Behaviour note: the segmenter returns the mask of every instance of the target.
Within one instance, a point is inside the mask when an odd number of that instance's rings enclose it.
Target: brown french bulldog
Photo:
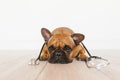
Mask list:
[[[43,47],[43,49],[41,55],[39,56],[39,60],[44,61],[46,60],[51,63],[59,63],[63,64],[72,62],[75,57],[78,60],[85,60],[89,57],[85,54],[85,50],[84,48],[80,43],[83,39],[84,41],[84,35],[79,33],[75,33],[70,29],[66,27],[58,27],[60,28],[56,28],[54,31],[50,32],[48,29],[44,28],[41,29],[41,33],[46,43]]]

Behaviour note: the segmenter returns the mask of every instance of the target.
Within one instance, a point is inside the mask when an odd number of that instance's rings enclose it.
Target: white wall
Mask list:
[[[91,49],[120,49],[120,35],[119,37],[120,31],[119,32],[120,22],[120,0],[0,0],[0,49],[38,49],[43,45],[40,45],[44,42],[40,32],[41,27],[46,27],[51,30],[52,30],[57,27],[61,26],[65,26],[69,27],[75,31],[75,32],[79,32],[85,34],[86,36],[86,40],[85,38],[84,42],[90,50]]]

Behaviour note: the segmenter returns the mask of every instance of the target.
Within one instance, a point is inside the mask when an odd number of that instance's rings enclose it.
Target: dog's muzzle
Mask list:
[[[50,63],[62,63],[60,64],[70,63],[70,62],[67,56],[66,56],[64,51],[60,49],[57,49],[57,51],[56,49],[54,53],[53,51],[51,58],[49,60]]]

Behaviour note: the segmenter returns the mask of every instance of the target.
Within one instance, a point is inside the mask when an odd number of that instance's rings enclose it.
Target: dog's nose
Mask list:
[[[56,52],[56,56],[58,57],[61,57],[62,55],[62,53],[60,52]]]

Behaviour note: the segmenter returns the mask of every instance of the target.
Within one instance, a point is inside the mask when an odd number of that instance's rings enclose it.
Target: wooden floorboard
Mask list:
[[[13,50],[8,50],[4,51],[0,51],[0,80],[120,80],[119,76],[120,74],[120,50],[91,50],[90,52],[94,55],[102,56],[110,61],[110,65],[100,70],[98,70],[94,68],[89,69],[84,62],[80,61],[78,61],[74,60],[72,63],[68,64],[51,64],[46,61],[41,61],[39,65],[28,65],[29,62],[31,58],[36,58],[38,55],[39,51],[25,50],[11,51]]]

